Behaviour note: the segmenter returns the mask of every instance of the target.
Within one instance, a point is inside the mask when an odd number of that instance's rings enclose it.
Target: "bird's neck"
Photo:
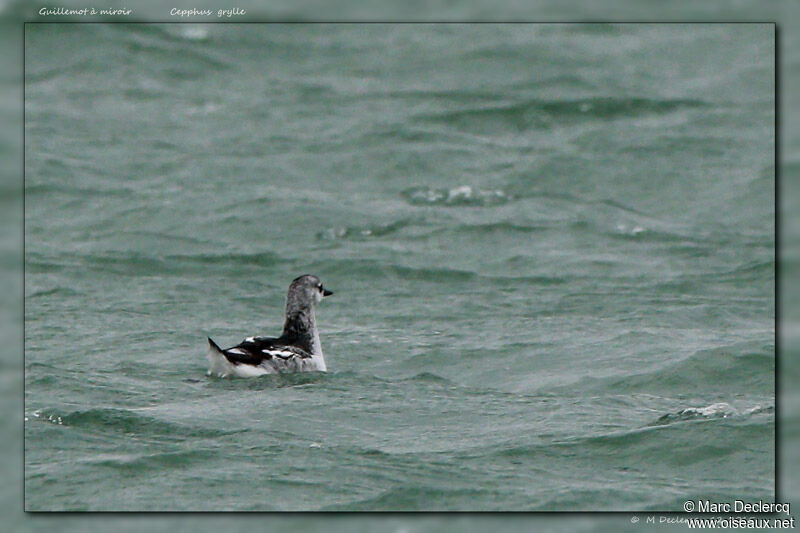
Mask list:
[[[287,306],[286,319],[284,326],[282,337],[285,341],[290,342],[300,347],[313,355],[322,355],[321,345],[315,319],[313,307],[293,307]]]

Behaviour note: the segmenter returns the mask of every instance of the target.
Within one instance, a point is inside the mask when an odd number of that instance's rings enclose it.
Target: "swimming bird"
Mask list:
[[[315,319],[314,306],[333,293],[325,288],[317,276],[303,275],[293,280],[288,290],[286,302],[286,315],[282,335],[276,338],[255,336],[247,338],[238,345],[223,350],[209,337],[209,348],[207,356],[210,366],[208,373],[219,377],[253,377],[266,374],[290,372],[327,371]]]

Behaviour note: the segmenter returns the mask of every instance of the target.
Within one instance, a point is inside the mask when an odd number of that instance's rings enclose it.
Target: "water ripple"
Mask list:
[[[403,197],[412,205],[472,206],[492,206],[505,204],[514,199],[512,196],[501,189],[480,189],[467,185],[462,185],[447,189],[442,189],[420,186],[407,189],[402,192]]]

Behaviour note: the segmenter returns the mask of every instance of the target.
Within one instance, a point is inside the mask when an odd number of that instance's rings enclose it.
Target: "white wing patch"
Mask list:
[[[295,352],[287,350],[273,350],[265,349],[260,351],[264,354],[269,355],[274,357],[278,357],[284,359],[288,359],[288,358],[297,356],[298,354]]]

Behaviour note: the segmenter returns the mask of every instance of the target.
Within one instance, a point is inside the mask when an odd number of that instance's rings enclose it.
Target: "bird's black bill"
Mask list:
[[[332,295],[333,293],[332,291],[325,289],[324,288],[322,293],[324,297]]]

